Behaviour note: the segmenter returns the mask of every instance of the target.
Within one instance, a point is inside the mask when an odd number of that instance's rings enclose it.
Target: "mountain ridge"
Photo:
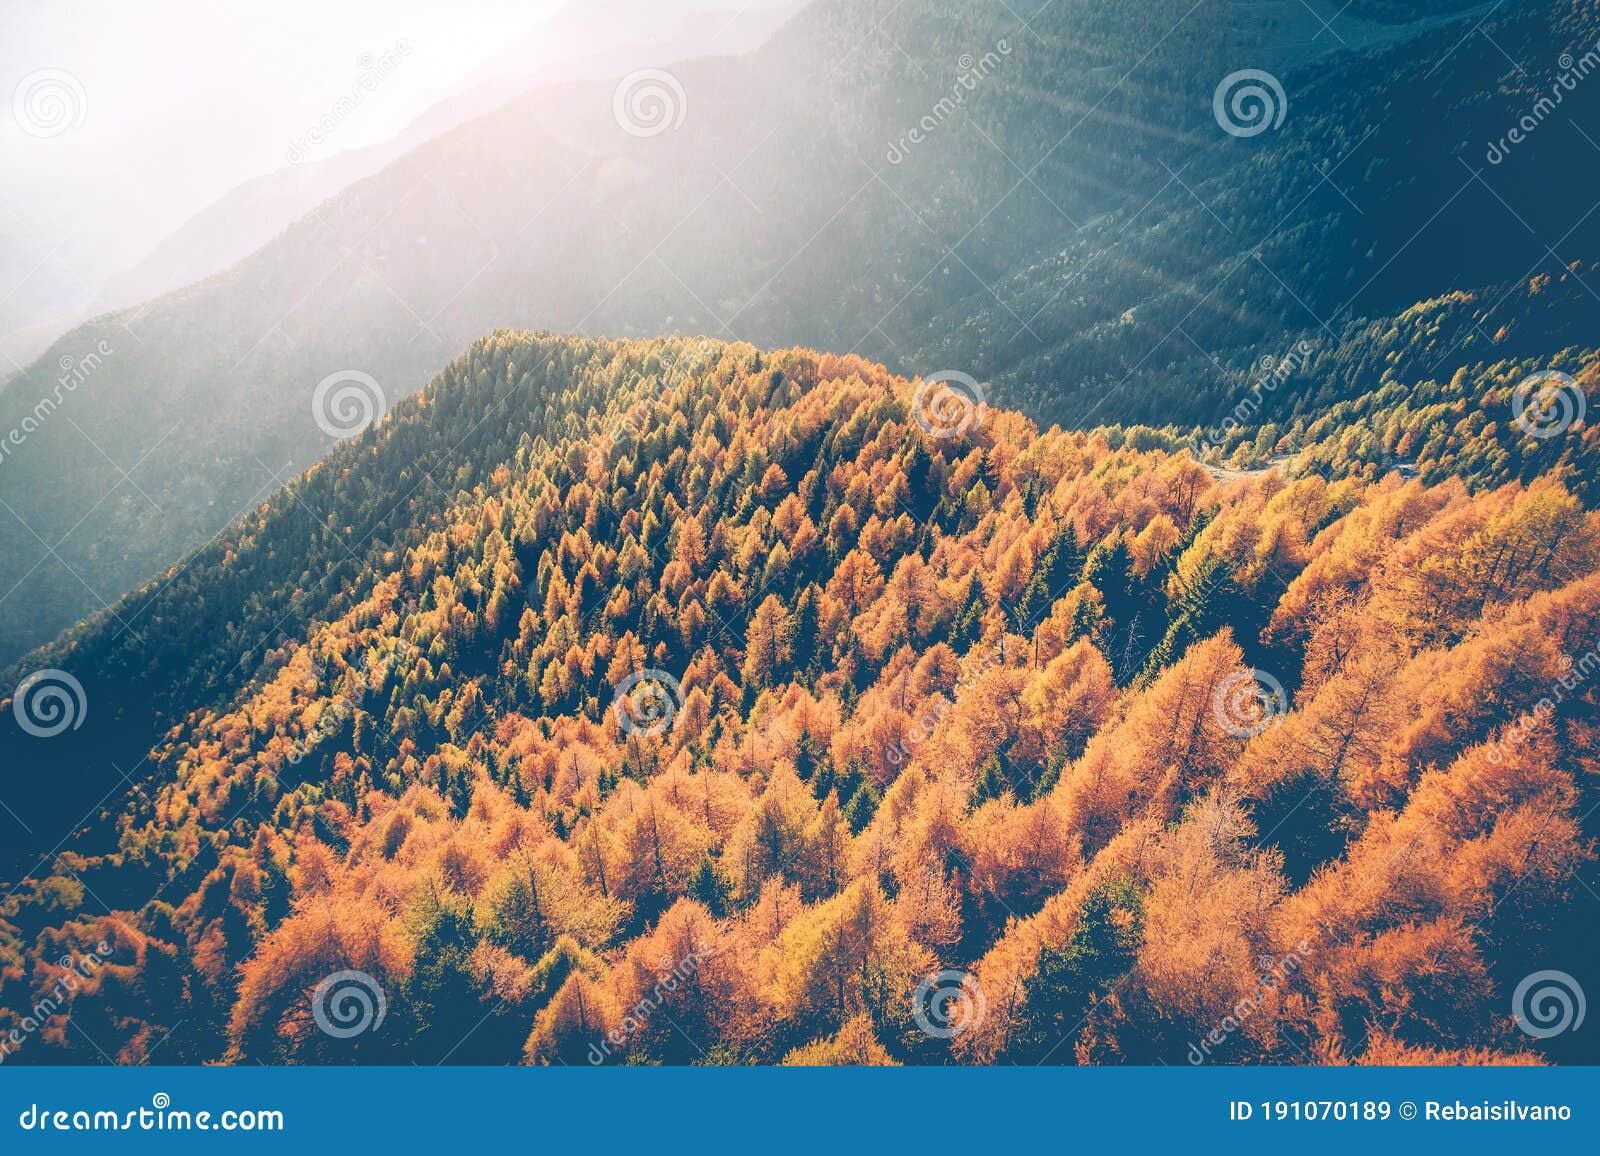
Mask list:
[[[1583,959],[1586,921],[1564,917],[1592,872],[1593,686],[1585,683],[1537,728],[1519,718],[1600,630],[1600,518],[1550,478],[1471,493],[1459,482],[1262,477],[1220,486],[1189,455],[1037,426],[1020,414],[937,393],[857,357],[679,339],[602,341],[505,331],[480,340],[434,383],[277,496],[163,604],[164,629],[62,652],[89,692],[81,727],[47,738],[17,733],[14,702],[0,713],[0,768],[107,760],[128,773],[86,814],[87,834],[46,853],[0,904],[0,1007],[27,1008],[60,959],[105,943],[104,966],[63,1005],[85,1037],[120,1062],[1153,1062],[1175,1058],[1257,982],[1261,955],[1305,964],[1229,1041],[1228,1058],[1258,1062],[1531,1062],[1584,1057],[1582,1040],[1528,1041],[1508,1026],[1503,994],[1539,958]],[[358,968],[388,999],[390,1026],[345,1039],[317,1031],[307,1010],[326,975]],[[915,1022],[917,983],[938,968],[962,968],[986,1009],[944,1039]],[[673,996],[668,1024],[619,1028],[661,965],[691,952],[698,981]],[[28,1039],[22,1062],[100,1059],[74,1032]],[[13,773],[3,793],[27,815],[71,778],[30,794]]]
[[[79,411],[36,434],[0,470],[10,514],[0,532],[0,588],[15,591],[0,609],[0,655],[13,658],[212,536],[259,495],[332,445],[309,418],[314,387],[331,373],[353,368],[376,378],[392,402],[424,381],[478,334],[501,324],[633,334],[696,332],[851,350],[922,373],[959,368],[1046,421],[1069,419],[1139,361],[1145,395],[1172,417],[1171,399],[1215,367],[1157,345],[1206,287],[1160,289],[1137,265],[1177,278],[1235,263],[1228,235],[1170,176],[1214,153],[1212,183],[1256,154],[1269,173],[1310,172],[1312,148],[1292,136],[1233,141],[1211,119],[1210,95],[1222,67],[1292,58],[1301,42],[1318,47],[1319,24],[1297,3],[1269,10],[1284,26],[1242,25],[1229,4],[1171,5],[1132,16],[1119,7],[1081,0],[1047,7],[1030,25],[954,2],[808,7],[765,49],[747,58],[675,65],[689,110],[681,129],[640,139],[614,123],[612,85],[555,87],[452,132],[321,209],[249,262],[179,298],[181,312],[163,320],[163,305],[135,310],[58,342],[43,365],[0,392],[0,428],[15,427],[52,384],[51,364],[109,342],[119,352],[91,387],[107,412]],[[1226,255],[1167,247],[1129,263],[1111,245],[1082,253],[1120,271],[1094,291],[1094,310],[1053,301],[1066,278],[1038,262],[1100,213],[1135,210],[1166,186],[1146,213],[1152,236],[1214,234]],[[1266,320],[1239,326],[1235,307],[1187,328],[1225,360],[1252,361],[1307,321],[1289,295],[1275,289],[1257,308]],[[962,55],[999,57],[960,112],[898,165],[885,165],[883,151],[952,89]],[[1312,125],[1333,125],[1351,109],[1296,93],[1288,133],[1304,107]],[[1535,3],[1532,37],[1571,37],[1556,21],[1571,6]],[[1450,57],[1468,74],[1491,68],[1490,47],[1473,39]],[[1326,228],[1338,230],[1340,197],[1308,174]],[[1053,352],[1034,355],[1003,340],[1026,321]],[[1192,186],[1232,223],[1254,211],[1248,197],[1233,210],[1203,183]],[[33,537],[47,525],[74,528],[51,556]],[[230,289],[246,272],[265,312]],[[1123,84],[1089,75],[1126,58]],[[1411,32],[1409,42],[1449,47],[1445,36]],[[1150,416],[1129,404],[1114,419],[1134,423]],[[1417,152],[1396,129],[1395,157]],[[1009,31],[1017,35],[1003,58],[993,46]],[[1106,321],[1127,313],[1138,321],[1126,331]],[[1395,310],[1445,288],[1430,284]],[[1284,28],[1298,40],[1268,52]],[[1334,60],[1352,55],[1323,34]],[[1186,403],[1196,425],[1215,416]]]

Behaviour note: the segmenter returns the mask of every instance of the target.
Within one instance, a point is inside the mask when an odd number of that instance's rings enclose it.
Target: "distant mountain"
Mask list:
[[[206,208],[166,239],[139,264],[109,279],[86,313],[95,314],[135,305],[206,278],[253,253],[321,203],[435,137],[494,109],[536,84],[622,74],[633,69],[698,55],[743,53],[759,45],[800,6],[800,0],[780,0],[739,10],[688,11],[634,0],[565,5],[524,42],[494,58],[477,71],[484,77],[427,111],[398,136],[376,145],[293,164],[244,184]]]
[[[319,383],[349,370],[370,376],[393,405],[483,330],[502,324],[627,335],[685,332],[862,352],[905,371],[966,373],[1044,422],[1208,426],[1221,420],[1251,365],[1316,331],[1318,387],[1284,392],[1276,416],[1305,420],[1371,388],[1341,344],[1427,300],[1475,294],[1484,318],[1408,385],[1485,371],[1500,358],[1494,334],[1538,331],[1492,288],[1559,274],[1573,317],[1551,322],[1581,358],[1592,298],[1573,292],[1600,240],[1568,161],[1600,95],[1579,84],[1552,121],[1496,167],[1485,156],[1548,85],[1554,61],[1600,38],[1600,13],[1568,0],[1498,6],[1254,4],[1070,0],[1016,7],[940,0],[827,1],[807,8],[755,54],[679,64],[631,94],[612,83],[546,86],[427,143],[315,210],[247,260],[211,280],[77,329],[0,396],[0,430],[19,427],[59,385],[61,359],[95,358],[93,372],[0,465],[0,660],[23,652],[202,543],[330,448],[312,410]],[[1255,68],[1283,90],[1263,132],[1230,134],[1214,103],[1225,78]],[[1515,357],[1531,365],[1563,351],[1518,338]]]

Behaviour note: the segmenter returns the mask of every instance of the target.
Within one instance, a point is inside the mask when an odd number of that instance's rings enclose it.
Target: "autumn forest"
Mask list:
[[[0,1066],[141,1066],[141,1072],[8,1073],[84,1099],[102,1078],[304,1079],[294,1127],[381,1076],[383,1108],[414,1065],[599,1069],[608,1109],[628,1080],[684,1080],[762,1112],[726,1079],[777,1079],[789,1106],[802,1080],[1004,1083],[1004,1125],[1121,1080],[1125,1117],[1185,1129],[1267,1096],[1422,1096],[1421,1075],[1285,1068],[1444,1065],[1455,1095],[1549,1100],[1600,1056],[1585,997],[1600,993],[1600,29],[1594,0],[490,0],[127,6],[87,0],[0,10],[0,408]],[[622,1067],[1035,1067],[1172,1068],[1078,1073],[1034,1097],[1021,1071],[623,1072]],[[547,1070],[493,1104],[525,1142],[527,1098],[584,1127],[591,1117]],[[876,1127],[899,1127],[882,1094],[860,1096]]]
[[[1259,471],[1221,479],[1188,455],[1051,429],[987,405],[931,427],[955,403],[857,358],[691,341],[609,342],[502,333],[479,342],[427,391],[295,485],[207,560],[206,589],[232,573],[262,583],[279,553],[345,549],[343,518],[409,486],[436,442],[502,447],[482,476],[432,477],[412,498],[411,530],[375,543],[338,599],[262,655],[264,669],[213,706],[173,716],[102,848],[74,851],[8,898],[2,917],[6,1029],[54,991],[62,999],[29,1046],[34,1061],[592,1063],[1517,1063],[1541,1059],[1502,1008],[1506,988],[1549,948],[1585,934],[1563,916],[1594,837],[1600,519],[1557,480],[1487,486]],[[142,594],[159,633],[211,638],[236,630],[202,597]],[[73,643],[109,667],[136,660],[108,626]],[[372,986],[323,1008],[327,976],[348,971]],[[341,1013],[379,1023],[356,1034],[325,1030]]]

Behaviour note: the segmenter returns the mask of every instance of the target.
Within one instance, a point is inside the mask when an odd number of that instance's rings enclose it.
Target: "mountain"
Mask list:
[[[417,118],[404,132],[377,145],[341,151],[322,159],[303,159],[246,183],[199,212],[136,265],[109,279],[85,312],[93,315],[133,306],[208,277],[244,259],[328,199],[437,136],[489,112],[539,83],[611,76],[716,50],[718,54],[739,54],[760,45],[799,5],[788,0],[731,11],[717,9],[685,10],[630,0],[610,0],[602,4],[569,4],[544,21],[532,35],[479,67],[479,78]]]
[[[1318,354],[1342,355],[1352,325],[1393,324],[1415,306],[1461,294],[1476,300],[1475,324],[1418,370],[1448,375],[1463,367],[1474,373],[1508,355],[1555,357],[1567,344],[1594,345],[1565,314],[1549,333],[1540,302],[1516,291],[1527,282],[1593,271],[1597,227],[1590,200],[1557,172],[1575,150],[1589,151],[1600,98],[1576,81],[1586,65],[1572,58],[1597,42],[1596,12],[1583,4],[1475,6],[1450,19],[1434,16],[1389,32],[1352,30],[1340,37],[1351,49],[1283,74],[1282,126],[1240,138],[1223,131],[1167,168],[1164,192],[1147,208],[1141,199],[1095,222],[1059,252],[996,281],[988,301],[974,294],[960,324],[934,322],[927,357],[1002,364],[1010,395],[1044,418],[1082,425],[1099,419],[1202,422],[1229,407],[1232,373],[1308,339]],[[1507,136],[1553,87],[1565,97],[1542,131],[1508,149]],[[1282,400],[1286,409],[1333,383],[1315,377]],[[1580,326],[1596,321],[1595,294],[1584,288]],[[1374,5],[1373,12],[1403,11],[1404,5]]]
[[[1596,93],[1577,84],[1558,115],[1496,167],[1484,158],[1550,81],[1505,59],[1549,62],[1600,37],[1594,6],[1563,0],[1500,6],[1182,2],[1129,6],[1094,0],[1008,6],[941,0],[821,0],[746,57],[687,61],[630,92],[610,83],[548,86],[430,141],[320,207],[245,261],[203,283],[75,330],[0,395],[0,429],[32,428],[0,466],[0,660],[16,657],[197,547],[329,449],[343,429],[312,402],[356,381],[374,411],[409,393],[477,335],[500,324],[617,335],[694,333],[859,352],[905,372],[966,374],[1043,423],[1212,427],[1229,413],[1262,355],[1282,356],[1311,333],[1318,376],[1274,394],[1267,418],[1306,429],[1370,385],[1355,367],[1371,339],[1442,299],[1476,301],[1472,326],[1396,387],[1425,389],[1465,374],[1462,396],[1488,397],[1491,376],[1590,363],[1596,218],[1568,174]],[[1270,73],[1283,91],[1283,119],[1260,132],[1220,122],[1213,100],[1223,79],[1248,68]],[[1586,434],[1542,449],[1571,462],[1594,447]],[[1500,289],[1560,280],[1561,301]],[[61,366],[90,359],[94,373],[68,391]]]
[[[57,671],[0,705],[0,795],[27,829],[0,914],[0,1014],[13,1062],[896,1063],[1387,1063],[1593,1061],[1584,1033],[1523,1034],[1507,1013],[1533,971],[1557,967],[1592,985],[1596,748],[1600,519],[1552,477],[1473,490],[1458,480],[1215,477],[1191,455],[1053,428],[855,357],[689,339],[608,340],[502,331],[476,342],[434,381],[196,554],[165,587],[151,583],[47,653]]]
[[[797,9],[801,0],[766,0],[733,10],[689,4],[666,6],[631,0],[607,0],[603,3],[568,3],[529,34],[479,66],[458,92],[430,108],[392,139],[318,158],[301,156],[291,144],[285,167],[242,183],[199,211],[127,268],[115,271],[97,286],[94,269],[104,264],[80,250],[94,238],[62,240],[52,228],[15,220],[0,236],[0,250],[9,266],[27,273],[0,304],[0,382],[21,364],[33,363],[64,332],[97,315],[134,306],[209,277],[247,257],[326,200],[440,134],[487,113],[540,83],[609,77],[698,55],[742,53],[760,44]]]
[[[1247,366],[1223,368],[1215,396],[1218,418],[1203,426],[1122,424],[1112,428],[1144,444],[1188,448],[1210,464],[1252,467],[1290,460],[1292,471],[1374,478],[1397,468],[1435,482],[1458,477],[1479,486],[1557,475],[1591,507],[1600,501],[1600,441],[1583,416],[1600,375],[1600,355],[1592,345],[1594,300],[1588,290],[1597,271],[1593,262],[1478,291],[1448,293],[1388,317],[1350,320],[1325,333],[1308,329]],[[1519,405],[1542,396],[1550,408],[1545,419],[1519,415]]]

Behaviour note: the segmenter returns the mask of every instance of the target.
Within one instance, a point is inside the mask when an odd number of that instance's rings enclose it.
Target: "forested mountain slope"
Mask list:
[[[1600,441],[1586,414],[1600,374],[1600,350],[1594,346],[1593,264],[1478,291],[1452,293],[1417,304],[1393,317],[1349,321],[1328,335],[1308,329],[1246,367],[1219,375],[1218,416],[1199,427],[1165,424],[1155,430],[1137,423],[1106,430],[1109,437],[1131,437],[1137,444],[1189,449],[1210,463],[1256,469],[1274,460],[1288,472],[1376,478],[1395,469],[1434,482],[1457,477],[1476,487],[1557,475],[1591,507],[1600,499]],[[1518,410],[1548,389],[1547,410]]]
[[[86,815],[84,835],[15,882],[0,909],[0,1028],[19,1027],[75,957],[102,961],[30,1029],[12,1061],[713,1062],[1511,1062],[1582,1058],[1582,1033],[1536,1042],[1512,1026],[1509,989],[1551,959],[1588,967],[1596,758],[1594,639],[1600,636],[1600,518],[1553,478],[1472,490],[1460,482],[1263,477],[1220,486],[1193,457],[1052,430],[999,407],[973,408],[855,357],[683,341],[591,341],[506,332],[479,342],[427,390],[321,464],[195,561],[182,597],[147,590],[116,608],[152,619],[145,644],[100,619],[49,658],[84,677],[90,708],[79,729],[45,740],[0,730],[8,800],[24,765],[88,770],[87,749],[131,773]],[[362,1032],[328,1031],[328,983],[356,971],[372,987]],[[140,728],[161,730],[141,764]]]
[[[1315,331],[1318,396],[1341,402],[1374,388],[1365,374],[1347,375],[1345,336],[1456,292],[1476,295],[1488,334],[1531,328],[1496,288],[1593,266],[1597,223],[1569,160],[1591,147],[1578,131],[1598,97],[1580,84],[1550,123],[1495,168],[1483,156],[1548,85],[1553,63],[1600,40],[1595,6],[1562,0],[1492,6],[1302,3],[912,0],[820,0],[753,56],[674,65],[660,125],[605,84],[547,88],[426,145],[322,207],[247,261],[209,281],[76,330],[0,395],[0,427],[31,431],[0,465],[0,660],[12,659],[198,546],[326,451],[334,440],[312,412],[318,383],[349,369],[369,375],[391,406],[480,334],[501,325],[631,336],[686,332],[863,353],[908,372],[962,371],[1043,423],[1217,423],[1251,366]],[[1270,71],[1283,87],[1282,123],[1253,136],[1230,135],[1212,107],[1220,82],[1244,68]],[[1477,334],[1400,387],[1481,375],[1506,356]],[[1517,351],[1531,361],[1592,349],[1593,294],[1583,296],[1571,340]],[[94,361],[46,422],[29,422],[63,375]],[[1312,418],[1310,403],[1284,399],[1284,408]]]

